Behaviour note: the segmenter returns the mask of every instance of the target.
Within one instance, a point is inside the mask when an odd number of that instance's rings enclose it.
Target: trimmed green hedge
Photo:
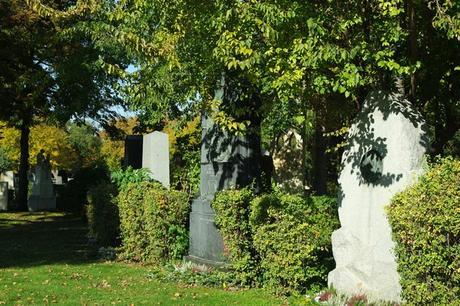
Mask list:
[[[339,225],[337,214],[336,200],[328,197],[303,197],[276,192],[254,198],[249,188],[240,190],[230,190],[219,192],[212,204],[216,212],[216,223],[223,236],[230,263],[243,284],[254,285],[262,285],[280,293],[304,292],[308,289],[326,285],[328,272],[334,267],[330,238],[332,233]]]
[[[187,194],[182,192],[171,190],[169,191],[160,184],[156,182],[145,182],[129,183],[121,189],[118,198],[118,202],[120,217],[120,226],[122,245],[120,255],[122,259],[145,262],[161,262],[170,259],[180,258],[186,253],[188,246],[187,226],[189,213],[189,200]]]
[[[387,210],[396,246],[395,250],[405,302],[412,305],[460,305],[460,161],[449,158],[444,158],[430,168],[419,180],[416,184],[395,196]]]
[[[89,236],[95,240],[99,246],[115,246],[119,244],[119,216],[118,207],[116,201],[117,188],[109,182],[102,182],[89,190],[87,196],[88,204],[86,208],[86,214],[88,222]]]

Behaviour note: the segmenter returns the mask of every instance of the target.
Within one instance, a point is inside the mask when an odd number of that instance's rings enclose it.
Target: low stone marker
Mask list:
[[[142,157],[142,167],[151,170],[152,178],[158,181],[167,188],[169,188],[170,184],[169,150],[169,146],[168,135],[157,131],[143,136]]]
[[[8,209],[8,182],[0,182],[0,211],[7,211]]]
[[[329,273],[328,283],[342,293],[349,295],[358,294],[365,294],[370,301],[380,300],[401,302],[401,290],[395,257],[393,252],[394,244],[392,240],[391,231],[384,209],[394,194],[413,183],[421,173],[425,153],[428,147],[428,140],[423,128],[424,122],[420,114],[411,108],[411,104],[400,96],[382,91],[373,91],[366,100],[361,113],[351,128],[349,134],[349,145],[342,158],[343,169],[339,178],[341,190],[339,212],[341,227],[332,234],[332,245],[336,268]]]
[[[49,157],[44,157],[44,152],[42,149],[37,156],[37,163],[33,177],[33,183],[31,195],[28,201],[28,205],[29,211],[56,210],[56,197],[54,192],[51,173],[51,169]]]

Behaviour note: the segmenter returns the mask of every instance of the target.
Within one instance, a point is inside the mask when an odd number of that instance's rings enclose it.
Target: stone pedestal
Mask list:
[[[0,182],[0,211],[7,211],[8,209],[8,191],[9,193],[8,186],[8,182]]]
[[[329,273],[328,283],[340,292],[348,295],[365,294],[371,301],[380,300],[400,302],[401,290],[395,257],[393,252],[394,244],[391,231],[384,208],[390,201],[394,194],[402,190],[415,181],[422,171],[422,166],[428,145],[428,140],[423,128],[424,122],[420,114],[411,108],[411,104],[400,96],[376,90],[366,99],[363,110],[349,131],[348,147],[342,158],[343,169],[338,180],[341,188],[339,211],[341,228],[333,233],[332,238],[333,252],[337,267]]]

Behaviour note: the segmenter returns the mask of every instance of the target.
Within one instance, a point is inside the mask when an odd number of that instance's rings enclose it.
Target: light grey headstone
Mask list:
[[[410,102],[395,94],[391,94],[381,91],[373,91],[366,100],[363,110],[351,128],[349,134],[349,145],[342,158],[343,169],[339,178],[341,190],[339,212],[341,227],[332,234],[332,245],[336,268],[329,273],[328,283],[342,293],[349,295],[364,294],[371,300],[382,300],[400,302],[401,290],[395,257],[391,229],[384,208],[390,201],[393,195],[413,183],[423,170],[424,156],[428,147],[428,140],[423,128],[424,122],[420,114],[412,109]]]
[[[12,171],[5,171],[5,172],[0,174],[0,181],[9,183],[8,184],[8,188],[12,190],[14,190],[15,185],[14,172]]]
[[[8,182],[0,182],[0,211],[7,211],[8,209]]]
[[[56,210],[56,197],[54,191],[51,173],[51,168],[49,158],[45,157],[41,151],[37,156],[37,164],[33,176],[33,182],[31,195],[28,200],[28,205],[29,211]]]
[[[143,136],[142,163],[142,167],[150,170],[152,174],[152,178],[158,181],[167,188],[169,188],[170,184],[169,151],[169,146],[168,135],[161,132],[156,131],[154,132]]]

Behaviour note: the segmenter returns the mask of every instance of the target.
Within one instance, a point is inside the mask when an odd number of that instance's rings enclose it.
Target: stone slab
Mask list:
[[[142,164],[143,142],[143,135],[130,135],[125,138],[124,157],[124,166],[126,167],[130,166],[134,169],[138,169],[142,168]]]
[[[142,161],[142,167],[149,169],[152,175],[152,178],[158,181],[168,189],[170,185],[170,176],[169,153],[169,147],[168,134],[156,131],[154,132],[143,136]]]
[[[429,144],[424,128],[424,122],[420,114],[412,109],[410,102],[397,95],[381,91],[374,91],[367,98],[361,113],[349,131],[348,147],[343,154],[342,163],[343,167],[339,179],[341,189],[339,211],[341,228],[334,232],[332,236],[333,252],[337,267],[328,275],[328,283],[342,293],[349,295],[365,293],[370,300],[380,300],[401,302],[401,290],[395,257],[393,252],[394,246],[391,231],[384,208],[390,201],[393,195],[413,183],[423,171],[424,156]]]

